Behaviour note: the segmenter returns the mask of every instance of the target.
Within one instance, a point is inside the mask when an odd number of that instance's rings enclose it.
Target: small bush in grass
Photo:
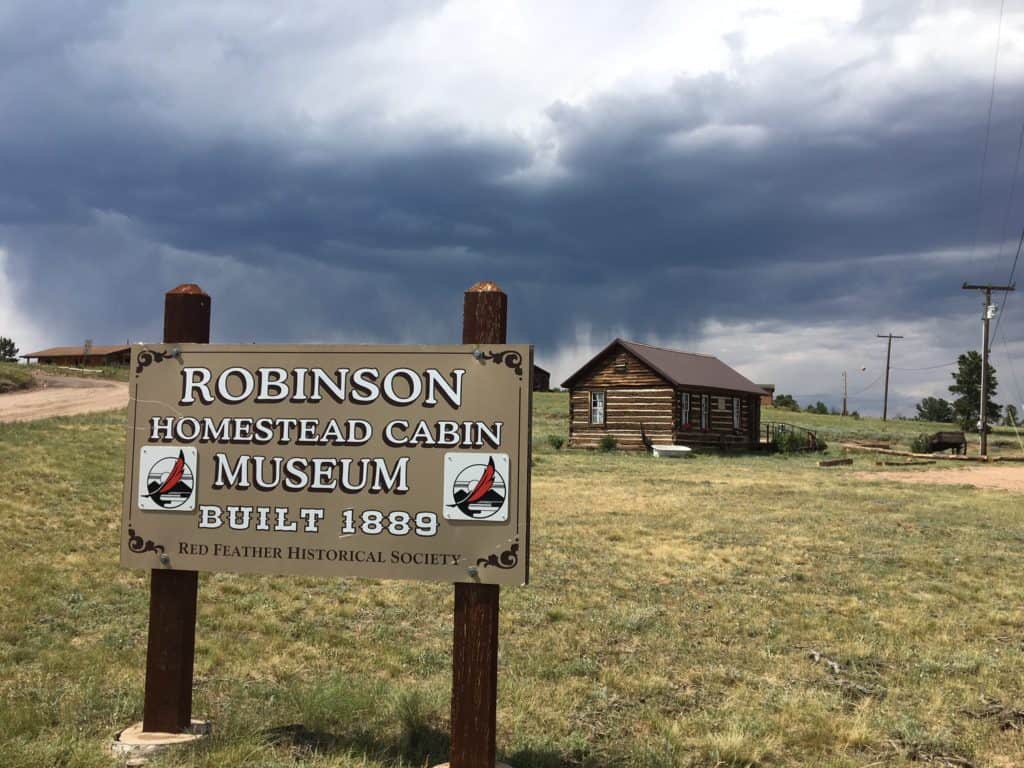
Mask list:
[[[793,453],[805,450],[807,445],[805,437],[792,431],[783,431],[776,434],[774,443],[777,450],[782,453]]]
[[[549,435],[547,439],[548,444],[555,450],[560,450],[564,446],[565,442],[565,438],[561,435]]]
[[[617,442],[614,436],[605,434],[599,441],[599,449],[603,452],[609,452],[614,450],[617,446]]]
[[[910,451],[917,453],[926,453],[930,452],[929,445],[930,435],[926,433],[920,433],[913,438],[910,443]]]

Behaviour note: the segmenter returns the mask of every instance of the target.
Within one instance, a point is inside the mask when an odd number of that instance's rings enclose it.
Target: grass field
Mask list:
[[[566,433],[565,395],[544,394],[536,402],[532,584],[503,591],[498,754],[517,768],[716,766],[1024,766],[1024,528],[1021,523],[1022,495],[1007,492],[865,481],[845,469],[818,470],[815,456],[703,456],[683,461],[551,449],[546,435]],[[446,758],[450,682],[451,588],[441,585],[219,574],[201,576],[194,711],[214,720],[214,736],[203,746],[168,755],[153,765],[237,768],[256,766],[425,766]],[[148,592],[146,574],[117,567],[124,423],[120,413],[0,426],[0,583],[5,611],[0,626],[0,764],[6,768],[114,766],[103,746],[115,731],[141,717]]]
[[[813,430],[830,442],[837,442],[841,440],[890,440],[894,448],[906,449],[916,435],[941,431],[959,431],[959,426],[947,423],[893,419],[886,421],[871,417],[856,418],[798,412],[769,407],[762,410],[762,421],[787,422]],[[1014,453],[1019,454],[1024,451],[1013,427],[990,426],[989,441],[989,454],[994,455]],[[970,453],[977,453],[978,434],[966,433]]]
[[[0,394],[29,388],[34,385],[35,380],[28,368],[17,363],[0,362]]]
[[[107,379],[118,381],[129,381],[129,366],[87,366],[86,370],[91,373],[84,373],[82,369],[77,369],[73,366],[39,365],[34,364],[28,368],[54,376],[64,376]]]

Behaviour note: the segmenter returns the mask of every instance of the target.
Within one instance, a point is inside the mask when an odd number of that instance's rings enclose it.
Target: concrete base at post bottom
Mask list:
[[[188,730],[180,733],[144,732],[142,722],[133,724],[116,735],[110,746],[112,752],[124,761],[126,766],[141,766],[157,754],[176,746],[193,744],[207,738],[211,731],[211,725],[209,721],[193,719]]]

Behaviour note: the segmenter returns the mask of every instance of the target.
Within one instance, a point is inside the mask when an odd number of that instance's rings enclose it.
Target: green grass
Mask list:
[[[959,427],[953,424],[902,419],[883,420],[879,418],[865,417],[857,418],[792,411],[770,407],[762,408],[762,421],[786,422],[816,431],[829,442],[837,442],[843,440],[887,440],[892,442],[894,448],[907,448],[913,438],[922,433],[932,433],[940,431],[959,431]],[[992,455],[1023,452],[1012,427],[992,427],[989,436],[989,450]],[[977,453],[977,434],[966,433],[970,452]]]
[[[551,450],[545,435],[566,432],[564,395],[539,395],[536,399],[532,584],[502,592],[498,751],[517,768],[622,768],[780,766],[849,767],[951,765],[954,757],[979,766],[1024,766],[1024,736],[1011,710],[1024,708],[1024,535],[1020,524],[1021,494],[956,487],[872,482],[845,469],[817,470],[814,456],[705,456],[673,462],[640,455]],[[206,744],[162,757],[154,766],[306,766],[339,768],[431,765],[447,757],[452,588],[431,584],[215,574],[201,576],[194,711],[214,719],[214,735]],[[114,766],[104,747],[112,733],[141,717],[148,591],[146,574],[117,567],[124,424],[121,413],[0,426],[0,546],[7,555],[0,560],[0,764],[8,768]],[[1006,716],[969,717],[984,708],[983,696],[1003,703]]]
[[[129,381],[129,366],[86,366],[85,369],[93,373],[85,373],[81,370],[76,370],[74,366],[38,365],[34,364],[29,368],[55,376],[66,376],[86,378],[97,378],[121,381]]]
[[[35,381],[29,369],[25,366],[16,363],[0,362],[0,394],[29,388],[33,386]]]

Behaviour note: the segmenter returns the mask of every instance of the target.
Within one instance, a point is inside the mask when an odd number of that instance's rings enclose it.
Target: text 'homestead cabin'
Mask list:
[[[696,448],[756,448],[759,443],[761,399],[765,391],[713,356],[683,352],[616,339],[564,382],[563,386],[570,391],[570,416],[569,447],[596,448],[606,435],[611,435],[620,449],[640,450],[645,448],[645,437],[650,443],[684,445]]]

